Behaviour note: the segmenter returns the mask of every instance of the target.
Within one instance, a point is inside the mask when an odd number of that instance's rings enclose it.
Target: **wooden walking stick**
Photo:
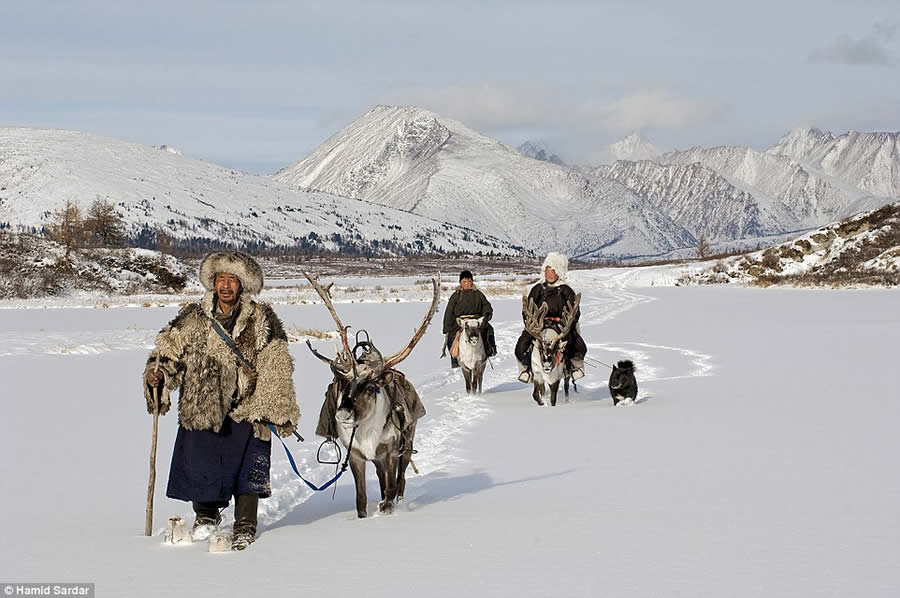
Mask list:
[[[150,474],[147,492],[147,501],[145,519],[145,536],[151,536],[153,523],[153,506],[155,490],[156,472],[156,461],[158,430],[159,411],[158,388],[158,384],[153,386],[152,390],[153,406],[153,426],[150,459]],[[160,356],[157,354],[154,372],[158,375]]]

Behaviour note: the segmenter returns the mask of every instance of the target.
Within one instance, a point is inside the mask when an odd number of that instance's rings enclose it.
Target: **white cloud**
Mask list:
[[[897,25],[876,25],[869,34],[861,38],[856,39],[843,35],[830,45],[812,50],[808,57],[809,62],[851,65],[867,65],[886,66],[894,62],[887,47],[896,37]]]

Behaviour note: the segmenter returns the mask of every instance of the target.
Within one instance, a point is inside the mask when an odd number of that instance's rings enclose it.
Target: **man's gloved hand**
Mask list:
[[[162,396],[157,396],[155,400],[160,401],[157,405],[153,405],[155,392],[152,391],[145,393],[148,413],[152,414],[156,411],[161,415],[165,415],[169,410],[170,405],[167,401],[163,402]],[[145,383],[152,389],[161,389],[165,380],[165,376],[162,370],[158,371],[151,369],[146,372],[144,379]]]

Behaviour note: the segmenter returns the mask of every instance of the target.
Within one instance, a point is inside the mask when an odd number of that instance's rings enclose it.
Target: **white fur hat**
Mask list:
[[[240,281],[243,290],[252,295],[259,293],[264,286],[264,279],[261,267],[251,256],[242,252],[225,251],[209,253],[202,261],[199,270],[199,278],[204,287],[209,291],[214,290],[216,273],[227,273],[235,275]]]
[[[555,271],[560,281],[565,281],[568,269],[568,260],[567,256],[555,252],[551,252],[546,256],[541,269],[541,281],[546,282],[544,275],[545,270],[548,266]]]

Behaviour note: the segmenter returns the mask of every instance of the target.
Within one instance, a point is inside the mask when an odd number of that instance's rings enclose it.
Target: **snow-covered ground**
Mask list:
[[[496,299],[494,321],[500,353],[486,373],[484,396],[465,396],[461,375],[439,359],[441,336],[436,322],[402,368],[421,393],[428,412],[417,430],[417,476],[410,471],[406,498],[394,515],[356,520],[350,474],[341,480],[333,501],[330,491],[314,495],[295,479],[279,446],[273,446],[273,497],[263,502],[259,540],[245,553],[208,554],[205,544],[169,548],[160,537],[168,515],[190,516],[190,506],[163,497],[176,426],[173,414],[161,419],[154,538],[142,536],[151,423],[144,410],[139,378],[149,343],[178,306],[110,309],[0,309],[0,377],[3,381],[4,417],[0,421],[4,488],[0,581],[94,581],[100,596],[329,595],[406,596],[900,596],[900,482],[895,459],[900,453],[897,348],[900,337],[896,290],[823,291],[718,287],[666,288],[681,274],[668,267],[573,272],[572,285],[584,292],[582,330],[592,358],[608,363],[625,357],[635,360],[640,391],[636,406],[612,408],[603,367],[592,368],[570,401],[553,408],[535,406],[527,386],[515,382],[512,348],[520,330],[519,299]],[[308,477],[323,482],[333,470],[315,464],[315,422],[330,372],[299,343],[292,345],[305,444],[288,443]],[[423,302],[339,303],[344,322],[368,330],[382,350],[393,350],[405,342],[427,307]],[[329,329],[331,320],[322,305],[296,303],[275,307],[288,327]],[[370,467],[370,513],[374,509],[378,486]]]

